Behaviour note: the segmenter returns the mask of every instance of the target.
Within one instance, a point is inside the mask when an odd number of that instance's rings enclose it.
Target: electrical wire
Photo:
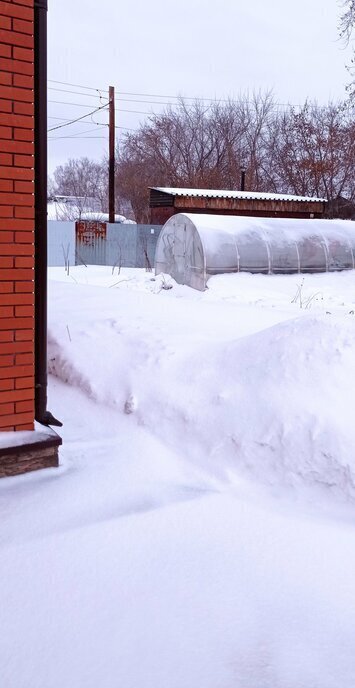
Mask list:
[[[48,132],[61,128],[68,126],[77,122],[96,113],[97,112],[106,108],[107,108],[108,104],[108,103],[104,105],[97,108],[91,112],[86,114],[80,117],[70,121],[56,126],[49,129],[48,128]]]
[[[56,83],[62,85],[89,90],[99,91],[103,92],[108,93],[108,89],[100,89],[88,86],[78,85],[79,84],[74,84],[67,82],[49,79],[48,80],[49,83]]]
[[[61,117],[55,116],[49,116],[48,119],[51,120],[61,121],[66,122],[68,123],[72,121],[70,118]],[[108,126],[108,124],[104,122],[97,122],[93,121],[92,123],[96,125],[103,125]],[[83,121],[79,121],[78,124],[84,125],[88,124],[87,122]]]
[[[63,93],[68,93],[81,96],[88,97],[97,98],[101,98],[101,91],[97,90],[97,93],[83,93],[81,92],[68,89],[64,89],[52,87],[48,87],[48,90]]]
[[[89,140],[87,139],[91,140],[95,139],[96,140],[100,139],[102,141],[106,141],[106,136],[76,136],[78,137],[72,136],[49,136],[47,141],[58,141],[61,139],[69,139],[77,141],[81,141],[84,139]]]
[[[125,102],[137,102],[167,105],[171,104],[175,104],[174,101],[187,100],[196,101],[201,101],[213,103],[226,103],[241,102],[249,104],[253,104],[253,101],[242,97],[241,99],[229,98],[214,98],[180,95],[158,94],[127,92],[123,92],[119,88],[115,87],[119,95],[115,96],[117,100],[127,100],[122,98],[119,96],[128,96],[148,98],[159,98],[170,99],[171,102],[158,102],[154,103],[151,101],[130,101],[128,100]],[[73,84],[68,82],[48,79],[49,83],[55,83],[60,85],[67,86],[104,93],[108,93],[108,89],[94,88],[95,87]],[[285,103],[272,103],[273,108],[296,108],[303,107],[299,104]],[[312,105],[310,102],[309,106],[313,108],[320,109],[330,107],[326,105]],[[89,94],[74,92],[78,95],[89,95]],[[148,113],[142,112],[141,114],[146,114]]]
[[[87,104],[70,102],[66,101],[63,101],[51,100],[49,98],[48,103],[52,103],[56,104],[73,106],[82,107],[91,108],[93,107],[93,103]],[[105,104],[108,105],[108,103]]]
[[[107,125],[102,125],[104,126],[100,126],[97,130],[95,127],[93,129],[89,129],[84,131],[80,131],[75,134],[71,134],[67,136],[64,137],[67,138],[79,138],[85,134],[94,132],[99,131],[106,128]]]
[[[117,87],[115,87],[116,91],[121,95],[126,96],[149,98],[167,98],[174,101],[185,100],[215,102],[240,102],[235,99],[229,99],[201,97],[193,96],[161,94],[156,94],[128,92],[123,92]],[[48,82],[66,86],[99,92],[108,93],[108,89],[104,89],[75,84],[67,82],[49,79]],[[289,107],[293,107],[293,105],[289,103],[275,103],[274,106]],[[242,98],[243,102],[252,103],[252,101]],[[51,89],[54,90],[63,90],[61,89]],[[82,96],[87,94],[78,94]],[[136,101],[140,103],[145,101]],[[158,103],[162,105],[167,103]],[[294,107],[298,107],[296,104]]]

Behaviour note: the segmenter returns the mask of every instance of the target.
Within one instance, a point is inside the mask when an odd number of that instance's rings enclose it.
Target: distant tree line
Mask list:
[[[117,151],[116,179],[117,211],[121,211],[123,202],[130,202],[137,222],[149,222],[149,186],[185,187],[223,189],[240,189],[240,168],[246,168],[246,190],[324,197],[328,199],[330,216],[349,215],[355,201],[355,111],[352,103],[330,103],[324,107],[307,101],[302,107],[281,106],[276,103],[271,93],[259,93],[251,96],[215,102],[180,99],[176,107],[169,107],[160,114],[153,115],[134,132],[128,132],[120,141]],[[100,200],[102,211],[107,211],[107,161],[95,162],[84,158],[71,161],[55,170],[51,186],[52,193],[93,197]]]

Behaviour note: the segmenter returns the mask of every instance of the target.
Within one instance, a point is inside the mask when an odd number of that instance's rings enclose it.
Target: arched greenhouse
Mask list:
[[[355,265],[355,222],[347,220],[277,218],[262,218],[200,214],[176,214],[169,219],[162,228],[157,245],[155,257],[155,274],[163,273],[170,274],[178,283],[187,285],[199,290],[204,290],[209,277],[220,273],[239,272],[264,273],[268,274],[304,272],[320,272],[353,269]]]

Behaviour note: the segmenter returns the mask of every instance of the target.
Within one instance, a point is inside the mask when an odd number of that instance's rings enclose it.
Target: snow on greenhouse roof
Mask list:
[[[286,201],[290,202],[294,201],[303,202],[326,202],[327,199],[314,197],[285,194],[278,194],[261,192],[230,190],[217,190],[203,189],[181,188],[159,187],[152,187],[153,190],[175,196],[182,196],[214,198],[220,198],[243,199],[255,200]]]

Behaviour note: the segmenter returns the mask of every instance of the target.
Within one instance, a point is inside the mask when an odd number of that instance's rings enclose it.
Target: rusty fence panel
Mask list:
[[[161,229],[161,225],[143,225],[98,223],[105,225],[105,229],[96,227],[79,228],[76,234],[76,264],[97,265],[109,265],[113,267],[130,267],[152,269],[154,266],[155,248]]]

